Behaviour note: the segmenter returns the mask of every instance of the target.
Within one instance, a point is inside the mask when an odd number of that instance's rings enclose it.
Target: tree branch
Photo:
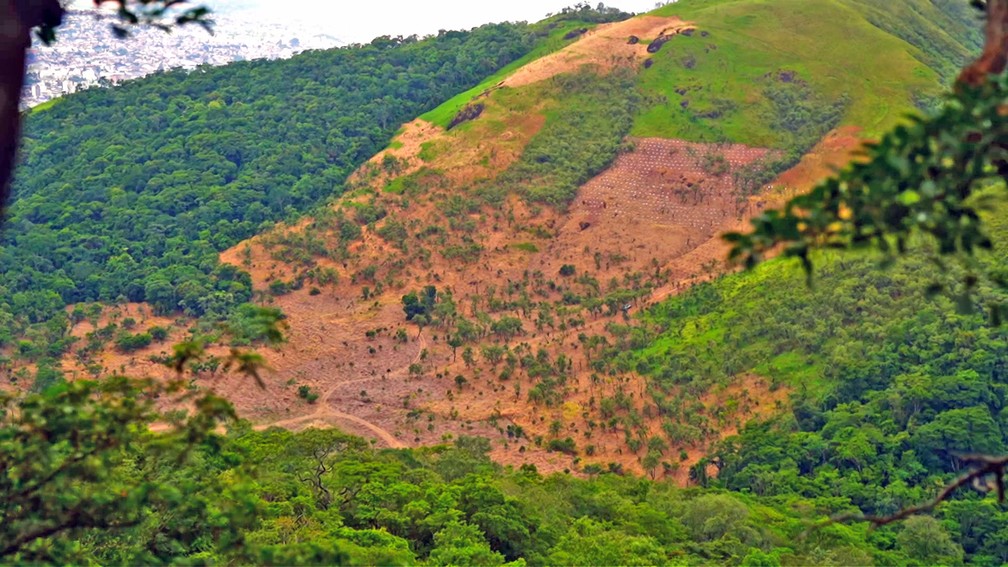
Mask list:
[[[35,541],[53,536],[68,530],[83,528],[118,529],[132,527],[140,524],[140,518],[120,522],[104,521],[97,521],[87,516],[83,510],[79,509],[73,511],[62,521],[52,525],[21,534],[0,549],[0,558],[4,558],[19,552],[26,546]]]
[[[970,471],[960,476],[944,487],[934,499],[920,504],[904,508],[891,515],[884,516],[866,515],[859,513],[847,513],[834,516],[825,521],[811,527],[802,534],[803,538],[813,531],[835,524],[853,522],[868,522],[872,524],[871,529],[873,529],[900,521],[912,516],[933,511],[937,506],[946,501],[959,489],[965,486],[973,485],[983,489],[993,488],[997,494],[999,503],[1004,503],[1005,499],[1004,477],[1008,463],[1008,456],[994,456],[978,454],[958,455],[959,460],[972,467]],[[994,476],[994,487],[982,484],[988,476]]]
[[[32,492],[39,490],[56,478],[58,476],[69,471],[72,467],[83,462],[97,454],[116,447],[118,443],[114,437],[109,437],[103,439],[93,447],[90,451],[68,458],[62,463],[45,476],[32,482],[27,484],[19,490],[9,494],[4,494],[4,499],[9,503],[25,497]]]

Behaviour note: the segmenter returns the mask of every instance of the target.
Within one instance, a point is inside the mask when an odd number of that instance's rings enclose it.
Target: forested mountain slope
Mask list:
[[[863,136],[883,132],[907,113],[923,110],[979,40],[969,13],[930,3],[683,1],[640,17],[590,30],[569,46],[501,74],[406,125],[390,146],[351,176],[346,195],[296,225],[271,231],[226,252],[223,259],[245,270],[290,318],[292,345],[277,366],[277,378],[318,394],[316,406],[300,403],[291,385],[275,398],[254,401],[260,420],[295,427],[324,422],[403,443],[433,443],[461,431],[498,437],[493,456],[511,463],[535,462],[545,470],[619,466],[685,482],[712,444],[750,420],[784,412],[799,381],[784,381],[760,365],[724,364],[717,378],[690,385],[654,380],[657,360],[631,365],[615,354],[657,338],[644,332],[631,314],[719,273],[724,252],[717,235],[783,196],[810,186],[834,164],[841,165]],[[933,33],[942,49],[927,51],[916,45]],[[682,366],[703,374],[691,352]],[[366,429],[337,412],[347,412],[370,424]],[[754,342],[753,353],[781,347]]]
[[[547,52],[562,45],[568,28],[589,25],[570,17],[538,26],[502,24],[485,26],[468,32],[446,32],[434,38],[379,38],[367,45],[304,54],[286,61],[256,61],[186,72],[172,71],[111,89],[94,90],[70,96],[28,118],[14,198],[0,245],[2,341],[8,343],[27,325],[47,320],[68,304],[95,301],[147,301],[160,313],[183,312],[192,316],[220,316],[252,297],[248,277],[216,262],[217,253],[280,219],[291,218],[341,191],[345,176],[384,145],[403,121],[429,109],[531,51]],[[50,336],[48,351],[57,355],[64,346],[59,336]]]
[[[32,377],[39,389],[64,373],[97,375],[113,369],[153,373],[168,354],[163,342],[192,335],[220,343],[214,321],[227,319],[242,341],[256,339],[254,312],[234,305],[254,299],[274,304],[289,316],[291,340],[276,359],[268,395],[256,395],[233,383],[218,384],[252,419],[296,428],[318,422],[340,425],[396,445],[435,442],[463,431],[497,437],[494,455],[510,463],[537,462],[547,470],[616,465],[684,481],[714,443],[750,420],[784,412],[797,381],[785,381],[762,366],[724,363],[715,378],[689,354],[681,372],[701,373],[703,380],[656,380],[654,354],[631,364],[618,352],[647,338],[630,314],[719,273],[718,235],[789,192],[809,186],[827,164],[842,163],[862,133],[880,132],[916,108],[925,108],[976,42],[967,13],[941,4],[833,0],[818,3],[684,0],[642,17],[591,27],[624,14],[581,8],[534,26],[498,25],[418,41],[381,38],[370,45],[310,54],[285,62],[261,62],[159,76],[107,91],[85,92],[31,117],[6,246],[9,342],[30,323],[36,325],[10,350],[18,381]],[[154,316],[138,307],[60,311],[65,302],[147,302]],[[405,117],[430,109],[422,118],[405,125],[387,148],[357,168]],[[282,217],[291,222],[226,251],[218,264],[217,252]],[[327,198],[330,202],[303,219],[296,214]],[[687,410],[681,403],[684,387],[698,400]],[[753,341],[749,353],[782,347]],[[200,369],[215,378],[219,363]]]
[[[966,492],[932,517],[869,532],[863,523],[805,532],[809,522],[856,509],[884,514],[927,498],[960,468],[957,451],[1004,451],[1008,445],[1007,332],[924,292],[930,280],[947,277],[922,258],[882,271],[874,257],[821,257],[812,289],[794,266],[773,261],[753,272],[724,275],[722,233],[842,164],[865,136],[876,136],[912,112],[926,111],[979,41],[972,14],[950,0],[681,0],[644,16],[592,27],[601,16],[540,27],[498,26],[392,47],[382,42],[362,49],[372,63],[439,44],[422,68],[443,77],[467,49],[503,54],[448,89],[405,82],[401,95],[357,118],[329,114],[322,63],[305,95],[231,92],[225,83],[169,74],[112,91],[72,98],[33,118],[22,182],[67,176],[64,181],[20,187],[11,234],[10,309],[24,322],[43,321],[65,301],[124,298],[150,301],[165,317],[148,316],[137,306],[84,309],[36,325],[32,339],[9,348],[13,363],[42,386],[59,380],[55,361],[27,365],[76,341],[83,346],[59,361],[64,372],[167,374],[168,348],[150,341],[194,337],[208,348],[211,360],[191,367],[191,388],[213,388],[232,399],[248,423],[184,467],[164,467],[140,454],[122,455],[122,478],[138,471],[191,487],[190,518],[155,512],[125,533],[87,539],[80,549],[104,562],[192,559],[271,562],[615,564],[940,564],[1005,562],[1008,519],[988,495]],[[132,156],[142,164],[166,160],[149,180],[138,176],[125,139],[113,153],[73,137],[78,113],[116,113],[121,97],[193,82],[204,98],[162,103],[172,121],[132,126],[153,135],[178,127],[191,141]],[[287,314],[289,342],[270,350],[264,391],[217,371],[229,348],[209,321],[251,297]],[[218,71],[236,82],[247,73],[287,82],[282,64],[262,63]],[[254,168],[216,170],[211,158],[247,143]],[[234,118],[218,147],[211,125],[194,134],[185,125],[216,112]],[[1008,232],[997,211],[991,214],[997,245],[984,262],[1004,263]],[[59,161],[46,144],[62,135],[81,149]],[[88,191],[138,214],[113,215],[100,198],[81,208]],[[216,254],[268,220],[284,223]],[[333,426],[372,438],[370,443],[314,426]],[[249,107],[279,121],[249,125]],[[401,122],[423,112],[371,158]],[[169,181],[193,159],[199,173]],[[89,212],[80,223],[66,208],[69,203]],[[254,152],[259,139],[273,140],[272,151]],[[352,84],[338,83],[340,96],[354,97]],[[74,241],[71,226],[95,232]],[[240,329],[247,307],[230,316]],[[410,100],[414,86],[430,96]]]

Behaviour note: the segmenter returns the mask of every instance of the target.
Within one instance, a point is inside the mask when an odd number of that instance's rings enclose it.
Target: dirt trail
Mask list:
[[[254,429],[260,431],[273,427],[292,429],[302,425],[306,427],[320,423],[330,425],[329,420],[349,422],[362,426],[371,432],[389,447],[395,449],[408,447],[396,438],[388,431],[364,419],[338,411],[327,405],[314,413],[296,418],[270,423],[257,425]]]
[[[257,432],[273,427],[292,429],[301,426],[307,427],[315,423],[328,423],[332,421],[340,421],[354,423],[365,428],[376,436],[390,448],[404,448],[408,446],[399,440],[390,432],[374,423],[359,417],[339,411],[333,407],[332,398],[343,388],[364,383],[372,382],[376,378],[364,378],[340,382],[334,384],[320,396],[318,407],[313,413],[293,418],[259,424],[254,427]],[[396,369],[391,373],[389,377],[407,377],[409,366],[420,361],[422,354],[427,347],[426,339],[422,334],[418,339],[418,348],[417,353],[409,363]]]

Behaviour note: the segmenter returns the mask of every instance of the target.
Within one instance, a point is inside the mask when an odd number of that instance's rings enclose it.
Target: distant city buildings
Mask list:
[[[214,15],[214,31],[212,35],[198,26],[189,26],[169,32],[149,28],[137,29],[129,38],[117,39],[110,30],[110,20],[99,18],[93,11],[75,10],[58,30],[56,43],[51,46],[36,43],[29,56],[29,66],[22,102],[23,107],[31,107],[82,89],[108,86],[154,73],[175,68],[193,69],[202,64],[222,65],[241,60],[286,58],[305,50],[330,48],[343,44],[336,38],[304,31],[285,25],[253,22],[229,15]]]

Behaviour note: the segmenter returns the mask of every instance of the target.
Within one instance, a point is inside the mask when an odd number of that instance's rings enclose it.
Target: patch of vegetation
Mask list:
[[[396,219],[389,217],[377,231],[378,235],[388,242],[401,249],[405,247],[405,241],[409,234],[404,224]]]
[[[479,258],[483,247],[466,235],[461,243],[449,245],[440,250],[441,255],[448,260],[458,260],[467,263],[471,263],[475,261]]]
[[[445,151],[444,145],[434,141],[428,141],[421,144],[421,148],[418,153],[418,157],[425,162],[433,161]]]
[[[443,175],[441,171],[427,167],[423,167],[418,170],[407,175],[398,176],[391,180],[384,188],[385,192],[396,194],[403,194],[409,197],[414,197],[420,194],[426,188],[441,185],[443,181]],[[425,144],[421,154],[427,151],[427,157],[432,160],[440,151],[434,143],[430,142]]]
[[[566,208],[580,186],[605,169],[617,155],[624,138],[631,128],[635,111],[641,100],[633,74],[625,71],[616,71],[605,77],[586,72],[558,76],[550,81],[557,98],[556,107],[547,112],[547,122],[525,149],[520,159],[495,181],[494,185],[518,191],[528,201]]]
[[[354,211],[354,217],[357,222],[362,225],[368,225],[376,222],[384,218],[388,214],[385,208],[372,199],[366,202],[351,202],[349,204]]]
[[[411,321],[418,316],[426,316],[431,313],[438,301],[438,289],[434,286],[427,286],[420,292],[412,292],[403,296],[401,300],[405,316],[407,321]]]
[[[320,395],[309,386],[305,385],[301,385],[298,389],[298,397],[306,401],[307,403],[312,404],[316,403]]]
[[[280,296],[288,294],[292,291],[291,285],[287,282],[281,279],[275,279],[269,282],[268,287],[269,292],[274,296]]]
[[[122,332],[116,339],[115,344],[117,349],[123,352],[128,353],[145,348],[153,342],[153,335],[147,332],[132,334],[134,333]]]
[[[151,335],[153,340],[157,342],[161,342],[165,341],[169,337],[169,333],[168,329],[160,326],[152,326],[148,331]]]
[[[576,443],[572,438],[568,437],[563,439],[552,439],[547,444],[547,450],[553,452],[559,452],[571,455],[577,455]]]

